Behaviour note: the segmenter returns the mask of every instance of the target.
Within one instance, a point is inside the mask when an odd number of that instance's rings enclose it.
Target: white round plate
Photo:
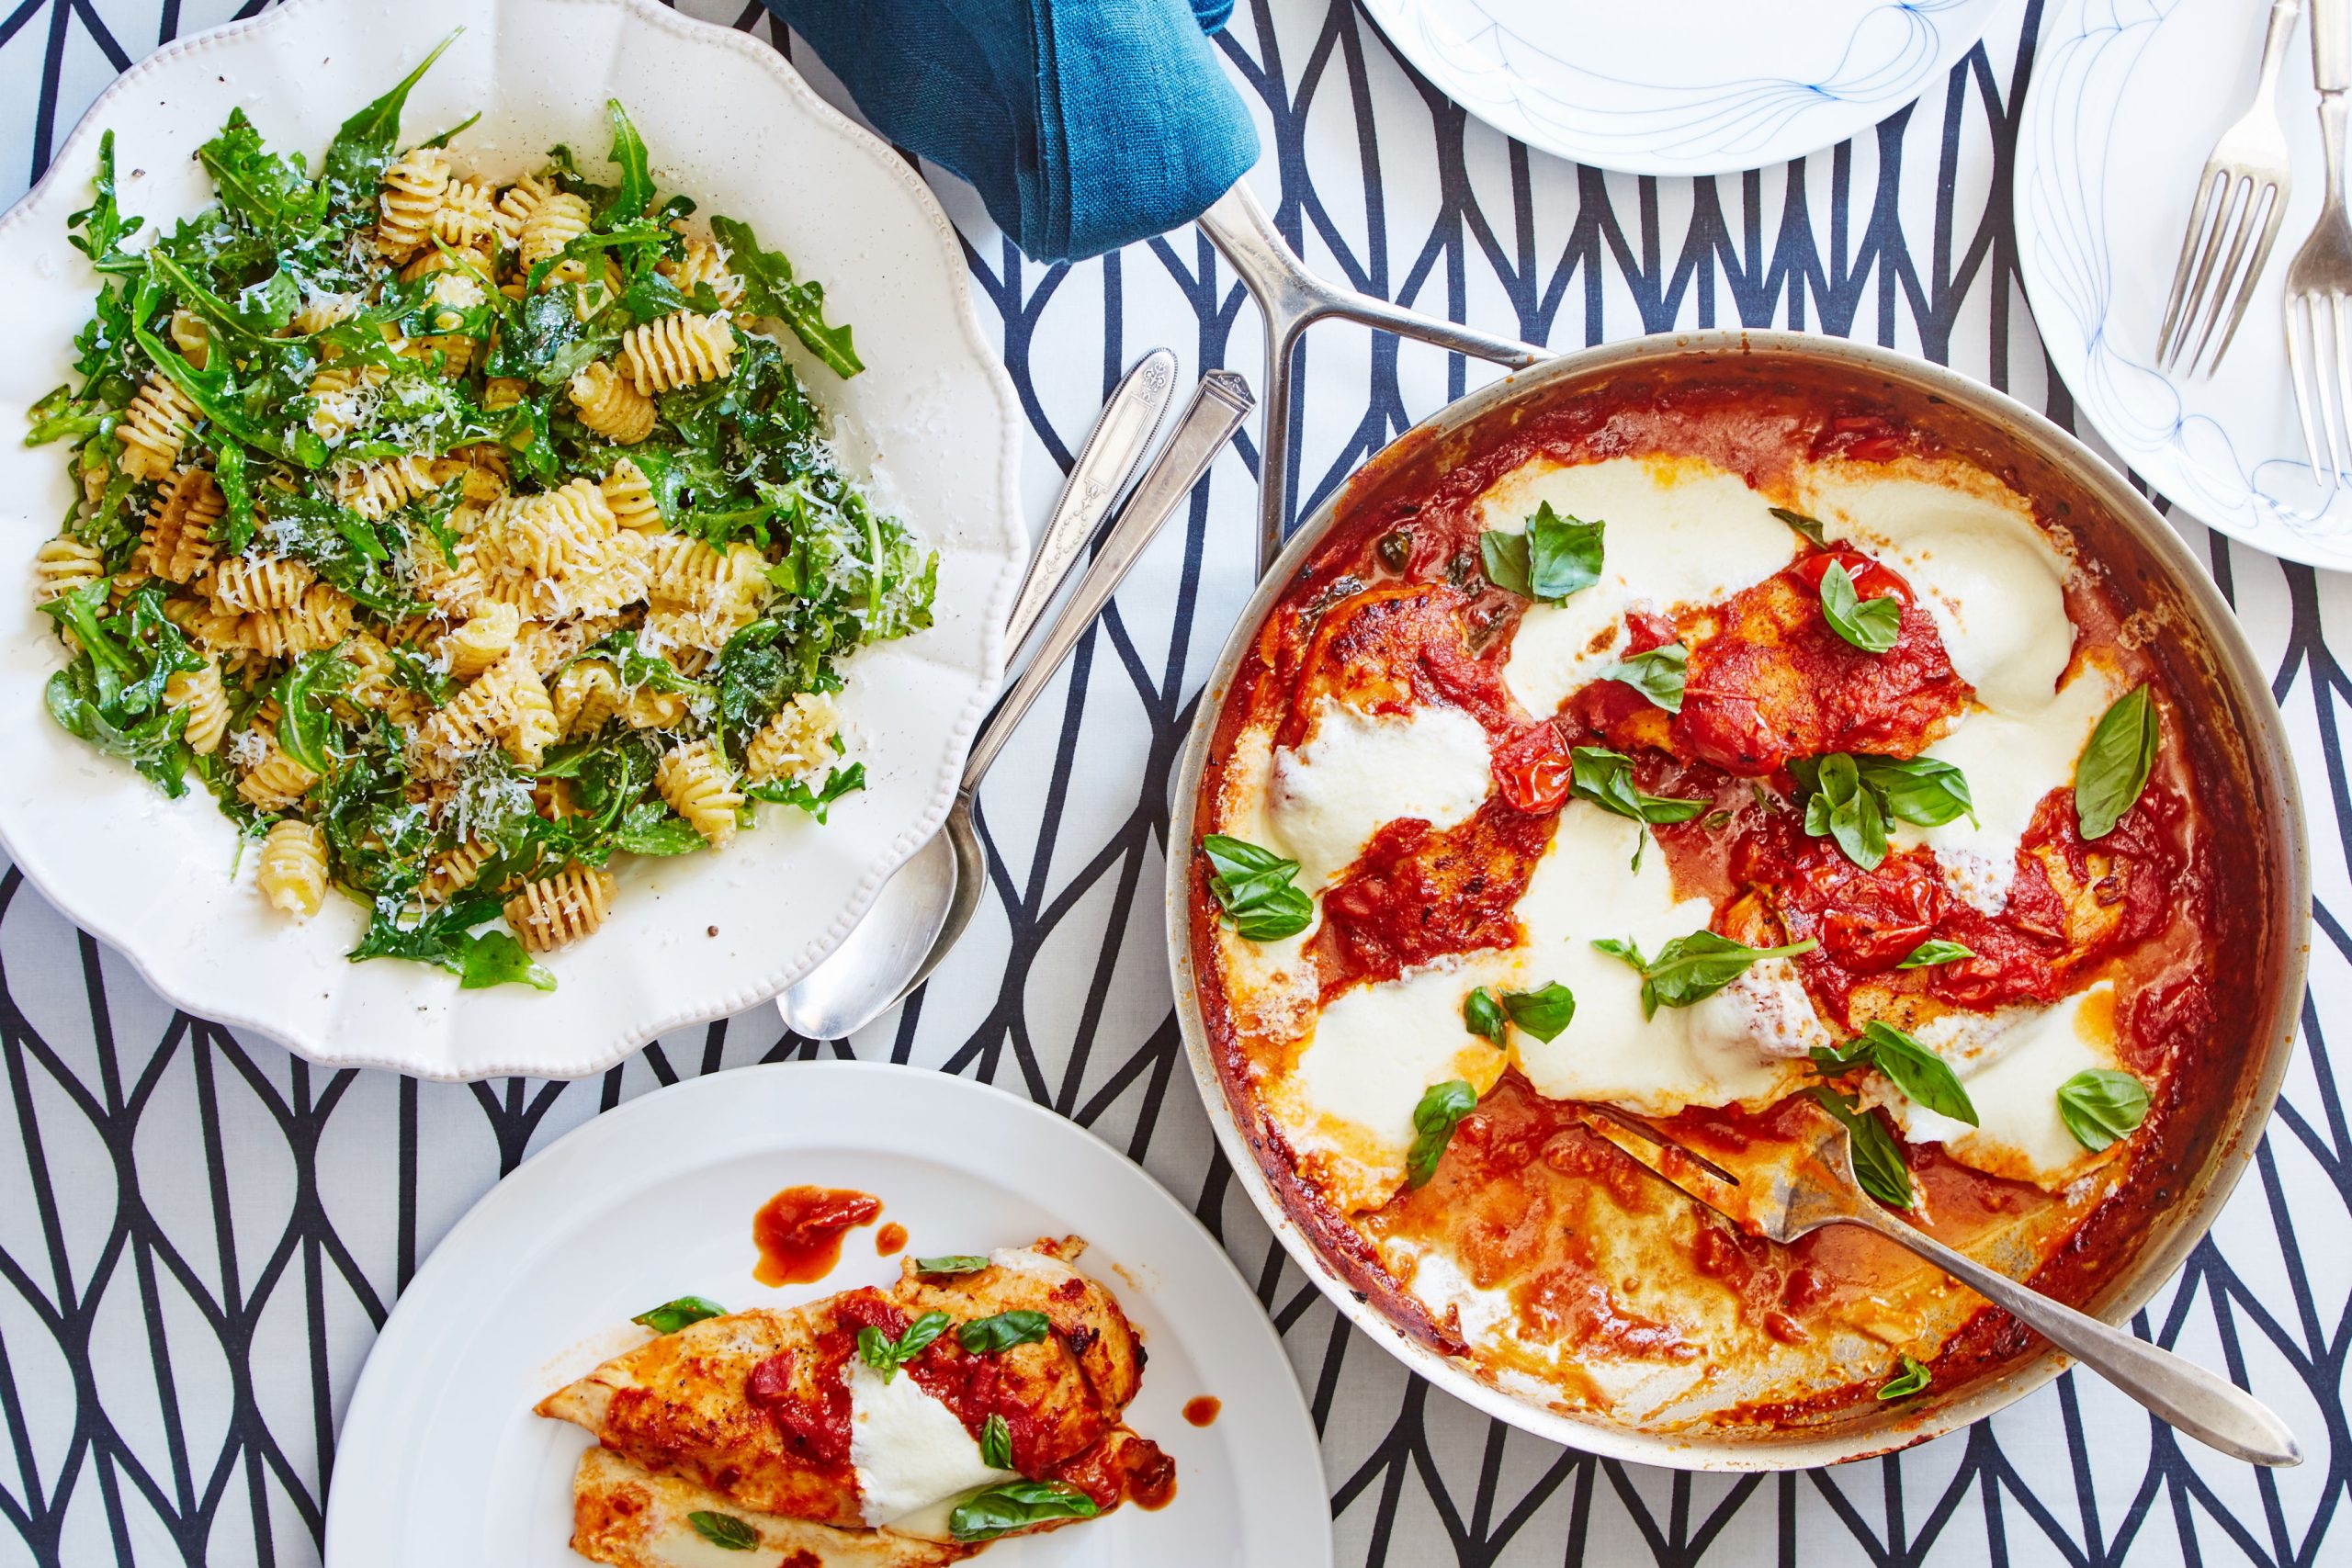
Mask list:
[[[621,98],[650,144],[658,182],[741,219],[826,288],[832,317],[852,323],[866,371],[847,382],[812,367],[808,383],[832,412],[847,459],[940,555],[935,626],[850,660],[844,730],[869,785],[835,807],[827,828],[775,807],[723,852],[627,864],[607,929],[551,960],[560,988],[458,991],[454,977],[419,964],[345,961],[363,925],[359,907],[337,896],[307,925],[264,909],[231,826],[199,788],[176,803],[55,726],[42,710],[41,685],[62,660],[47,620],[28,606],[31,558],[70,502],[63,453],[0,433],[0,737],[12,773],[0,797],[0,839],[32,882],[81,926],[124,952],[161,992],[191,1012],[264,1032],[319,1062],[390,1066],[434,1077],[596,1071],[665,1030],[748,1008],[799,977],[845,934],[891,871],[944,821],[968,745],[1000,680],[1001,628],[1026,556],[1017,494],[1020,419],[1014,391],[978,326],[955,231],[906,163],[821,102],[772,48],[743,34],[682,18],[649,0],[404,0],[398,6],[298,1],[171,47],[128,73],[98,100],[41,186],[0,220],[0,425],[69,376],[72,336],[89,313],[96,276],[66,239],[66,215],[86,204],[101,130],[115,131],[123,209],[165,224],[210,200],[194,150],[242,107],[274,145],[317,158],[342,119],[390,86],[456,26],[467,29],[408,100],[404,136],[420,141],[481,110],[457,145],[462,158],[497,175],[533,168],[552,143],[599,152],[610,141],[603,104]]]
[[[1700,175],[1738,172],[1792,159],[1847,140],[1913,100],[1980,39],[2000,0],[1364,0],[1366,8],[1402,53],[1455,101],[1509,136],[1583,164],[1640,175]]]
[[[2154,352],[2199,174],[2217,137],[2250,102],[2267,7],[2244,0],[2157,0],[2121,8],[2105,0],[2060,0],[2047,12],[2018,140],[2014,187],[2021,275],[2052,363],[2091,424],[2129,467],[2199,521],[2274,555],[2339,570],[2352,569],[2352,494],[2325,492],[2314,482],[2294,408],[2283,333],[2283,276],[2321,209],[2322,155],[2307,50],[2300,30],[2286,57],[2279,107],[2293,154],[2293,181],[2273,252],[2217,375],[2193,378],[2155,369]]]
[[[1023,1099],[949,1075],[871,1063],[771,1064],[681,1082],[596,1118],[508,1176],[452,1229],[401,1296],[363,1371],[342,1427],[326,1514],[325,1555],[334,1568],[495,1563],[503,1568],[578,1568],[569,1546],[571,1479],[587,1434],[530,1413],[538,1398],[645,1337],[628,1320],[653,1304],[692,1292],[735,1310],[791,1304],[898,1277],[898,1259],[876,1257],[871,1228],[848,1232],[842,1264],[821,1283],[770,1290],[752,1281],[752,1215],[778,1189],[802,1183],[861,1190],[883,1200],[883,1220],[906,1226],[910,1255],[979,1252],[1074,1233],[1090,1243],[1080,1266],[1113,1289],[1145,1337],[1149,1360],[1128,1424],[1171,1454],[1179,1475],[1174,1501],[1156,1513],[1125,1506],[1096,1522],[993,1546],[981,1558],[992,1568],[1086,1563],[1136,1568],[1255,1563],[1328,1568],[1333,1547],[1317,1436],[1283,1348],[1258,1301],[1207,1231],[1139,1168],[1085,1131]],[[1200,1394],[1223,1402],[1211,1426],[1193,1427],[1181,1410]]]

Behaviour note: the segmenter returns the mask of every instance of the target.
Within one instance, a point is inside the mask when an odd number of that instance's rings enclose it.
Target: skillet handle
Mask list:
[[[1549,355],[1543,348],[1426,316],[1364,294],[1333,286],[1310,273],[1278,231],[1245,182],[1238,183],[1200,216],[1199,225],[1247,286],[1266,317],[1265,412],[1261,458],[1261,573],[1269,569],[1283,545],[1292,484],[1291,396],[1293,349],[1305,327],[1326,317],[1342,318],[1516,368],[1533,365]]]

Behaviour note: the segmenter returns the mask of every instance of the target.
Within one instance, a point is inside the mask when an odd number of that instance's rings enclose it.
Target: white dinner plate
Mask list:
[[[2194,378],[2156,369],[2154,351],[2199,175],[2216,138],[2250,102],[2267,7],[2245,0],[2057,0],[2044,24],[2018,140],[2014,187],[2021,275],[2051,360],[2083,415],[2123,460],[2196,519],[2270,553],[2324,567],[2352,570],[2352,492],[2327,493],[2313,479],[2296,415],[2285,355],[2282,285],[2288,264],[2322,207],[2322,155],[2307,44],[2300,28],[2286,57],[2279,104],[2293,156],[2292,186],[2274,250],[2219,373]]]
[[[0,746],[11,773],[0,798],[0,838],[27,876],[75,922],[124,953],[160,992],[193,1013],[265,1032],[312,1059],[449,1077],[592,1073],[665,1031],[752,1006],[806,973],[843,937],[891,872],[944,820],[971,739],[1000,682],[1002,626],[1027,554],[1017,491],[1022,419],[1012,386],[977,318],[956,231],[908,164],[829,107],[764,42],[641,0],[300,0],[164,49],[101,96],[38,188],[0,221]],[[359,905],[338,895],[300,925],[265,908],[252,887],[256,861],[200,787],[176,802],[61,728],[43,711],[42,684],[63,660],[48,618],[29,607],[30,563],[72,496],[62,450],[22,446],[22,411],[69,376],[72,337],[90,312],[96,275],[67,242],[66,215],[86,204],[101,131],[115,132],[123,210],[166,225],[212,199],[192,152],[242,107],[274,146],[316,159],[344,118],[387,90],[457,26],[466,29],[409,98],[403,141],[422,141],[481,110],[456,145],[460,161],[501,176],[538,166],[551,144],[568,143],[602,167],[608,97],[623,101],[650,147],[656,181],[713,212],[740,217],[826,289],[830,314],[851,324],[866,371],[850,380],[806,368],[847,460],[941,557],[934,626],[847,660],[842,728],[869,787],[838,803],[826,827],[780,807],[720,852],[625,862],[605,930],[548,960],[560,988],[459,991],[455,976],[416,964],[345,961],[365,923]]]
[[[1982,38],[1999,0],[1365,0],[1365,6],[1399,51],[1455,101],[1508,135],[1579,163],[1637,174],[1698,175],[1738,172],[1795,158],[1852,137],[1916,98]]]
[[[1113,1289],[1144,1337],[1149,1360],[1127,1422],[1174,1458],[1176,1497],[1156,1513],[1125,1506],[1094,1522],[993,1546],[978,1559],[992,1568],[1070,1564],[1325,1568],[1331,1561],[1330,1523],[1316,1433],[1282,1346],[1258,1301],[1207,1231],[1148,1177],[1091,1134],[1028,1100],[949,1075],[871,1063],[776,1064],[718,1073],[654,1092],[583,1125],[506,1178],[451,1230],[400,1299],[358,1381],[337,1446],[325,1528],[328,1568],[416,1568],[422,1564],[579,1568],[568,1547],[572,1473],[588,1435],[530,1412],[537,1399],[644,1337],[630,1316],[682,1294],[700,1294],[731,1309],[788,1305],[898,1277],[898,1259],[876,1257],[872,1228],[848,1232],[841,1265],[821,1283],[770,1290],[753,1282],[752,1213],[778,1189],[807,1183],[868,1191],[909,1234],[907,1254],[977,1253],[1074,1233],[1090,1244],[1079,1266]],[[1223,1404],[1211,1425],[1193,1427],[1182,1409],[1203,1394]]]

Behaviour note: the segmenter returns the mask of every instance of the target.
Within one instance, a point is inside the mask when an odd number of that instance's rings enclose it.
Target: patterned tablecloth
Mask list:
[[[2352,983],[2345,840],[2352,809],[2338,732],[2352,690],[2327,635],[2352,636],[2352,583],[2258,555],[2177,520],[2241,613],[2289,716],[2311,808],[2319,912],[2303,1043],[2265,1148],[2217,1230],[2136,1327],[2246,1382],[2300,1432],[2312,1459],[2298,1471],[2262,1473],[2183,1444],[2092,1377],[2067,1377],[1991,1422],[1900,1456],[1837,1471],[1725,1480],[1609,1463],[1520,1435],[1430,1390],[1346,1326],[1278,1248],[1215,1151],[1170,1010],[1159,914],[1168,783],[1199,682],[1251,582],[1255,447],[1245,443],[1155,548],[993,773],[982,807],[993,882],[972,932],[923,995],[847,1042],[798,1039],[766,1008],[666,1038],[597,1079],[446,1086],[306,1066],[269,1041],[176,1013],[7,870],[0,901],[0,1565],[314,1562],[337,1423],[379,1325],[435,1241],[499,1177],[589,1116],[667,1082],[757,1061],[835,1055],[911,1062],[1025,1091],[1125,1148],[1217,1231],[1280,1327],[1320,1429],[1341,1561],[1350,1563],[2317,1563],[2352,1559],[2342,1511],[2352,1465],[2342,1390],[2352,1328],[2352,1132],[2324,1022]],[[1220,46],[1269,149],[1252,182],[1315,267],[1363,288],[1491,329],[1566,347],[1679,326],[1748,323],[1852,334],[1951,363],[2072,423],[2018,286],[2007,176],[2042,6],[2029,4],[1923,100],[1858,141],[1782,168],[1700,183],[1603,175],[1506,142],[1418,79],[1347,0],[1245,3]],[[1035,522],[1118,369],[1153,344],[1258,378],[1259,321],[1233,277],[1190,231],[1079,267],[1029,264],[996,233],[969,192],[943,175],[934,184],[967,238],[974,288],[1032,419],[1025,495]],[[111,75],[162,41],[230,17],[222,0],[0,0],[0,201],[18,196]],[[1387,439],[1491,372],[1337,325],[1317,330],[1305,352],[1302,508]],[[692,0],[690,10],[774,36],[756,5]]]

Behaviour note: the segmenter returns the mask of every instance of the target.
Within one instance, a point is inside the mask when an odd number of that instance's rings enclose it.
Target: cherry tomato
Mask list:
[[[1844,568],[1854,583],[1859,599],[1866,599],[1893,596],[1906,606],[1913,602],[1913,594],[1906,581],[1895,572],[1860,552],[1845,548],[1833,548],[1814,553],[1797,563],[1793,570],[1817,592],[1828,567],[1834,563]]]
[[[1556,809],[1567,797],[1573,776],[1573,759],[1555,725],[1546,721],[1536,724],[1495,750],[1491,770],[1507,801],[1517,810],[1532,814]]]

